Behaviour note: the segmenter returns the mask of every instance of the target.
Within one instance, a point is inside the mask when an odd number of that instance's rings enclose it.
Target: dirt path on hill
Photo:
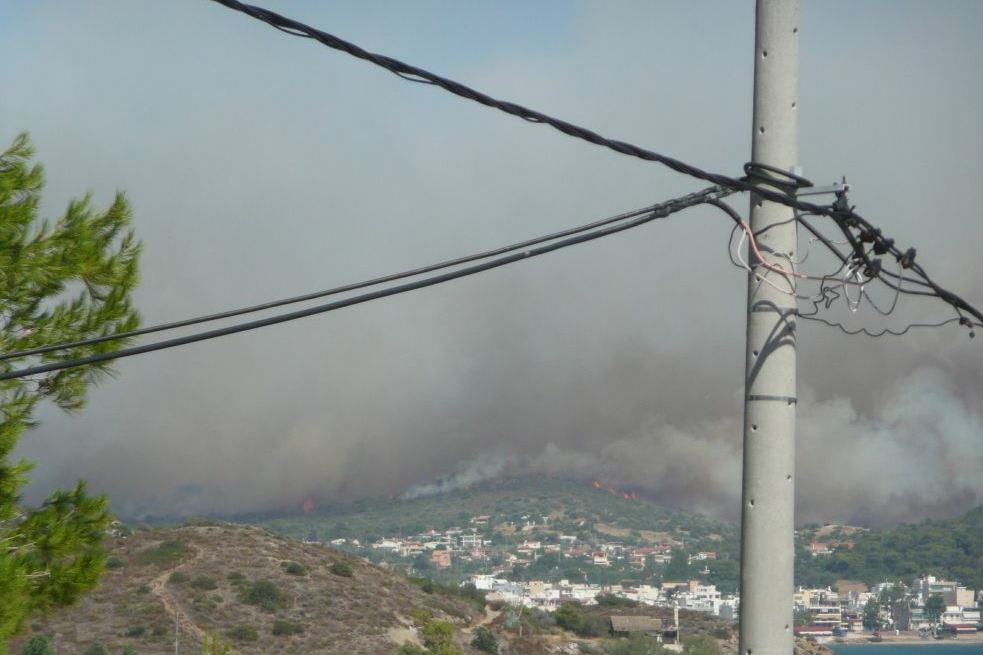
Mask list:
[[[390,641],[399,646],[407,642],[422,646],[422,641],[417,630],[411,627],[401,626],[399,627],[392,627],[387,630],[387,635]]]
[[[470,633],[479,627],[488,625],[500,616],[503,610],[494,611],[490,606],[486,605],[484,609],[484,616],[477,622],[467,627],[462,629],[463,632]]]
[[[151,593],[160,600],[173,621],[176,613],[179,617],[178,622],[180,630],[190,634],[199,640],[203,640],[207,634],[195,624],[187,614],[179,609],[176,602],[166,589],[166,583],[171,574],[199,561],[203,556],[203,551],[199,546],[191,544],[191,548],[195,549],[195,554],[190,560],[186,560],[171,568],[166,570],[154,579],[150,585]]]

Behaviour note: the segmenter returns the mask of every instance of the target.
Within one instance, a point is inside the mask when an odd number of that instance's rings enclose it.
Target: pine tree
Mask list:
[[[865,605],[862,617],[862,623],[864,628],[868,630],[877,630],[881,627],[880,612],[880,604],[876,598],[872,597],[867,600]]]
[[[484,626],[477,627],[471,642],[471,646],[483,652],[497,655],[499,649],[496,637],[491,630]]]
[[[0,353],[11,354],[45,345],[114,334],[138,327],[139,319],[129,297],[136,284],[140,246],[129,227],[131,207],[120,192],[104,212],[92,209],[90,196],[70,202],[63,216],[51,223],[37,219],[43,179],[42,166],[30,162],[34,152],[26,134],[20,134],[0,157]],[[70,490],[53,492],[39,508],[24,507],[19,496],[32,464],[10,459],[22,433],[35,425],[34,414],[40,402],[47,400],[67,411],[78,411],[84,404],[87,387],[112,371],[105,364],[52,372],[42,376],[0,382],[0,652],[6,652],[6,639],[20,631],[29,615],[71,602],[96,584],[104,564],[101,542],[110,517],[105,497],[88,495],[83,481]],[[123,344],[119,341],[30,356],[16,356],[0,361],[0,370],[110,351]]]
[[[935,628],[946,609],[946,604],[944,598],[941,594],[932,594],[926,601],[924,607],[924,615]]]

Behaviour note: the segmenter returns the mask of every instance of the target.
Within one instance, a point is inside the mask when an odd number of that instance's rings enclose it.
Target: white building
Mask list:
[[[482,545],[482,538],[480,534],[462,534],[460,538],[461,549],[467,549],[480,548]]]
[[[386,550],[394,552],[398,551],[401,545],[399,541],[395,539],[384,538],[378,542],[372,544],[373,549]]]
[[[694,580],[689,581],[685,590],[676,594],[676,599],[680,604],[681,607],[695,611],[707,612],[718,615],[721,602],[721,593],[716,589],[715,585],[702,585]]]

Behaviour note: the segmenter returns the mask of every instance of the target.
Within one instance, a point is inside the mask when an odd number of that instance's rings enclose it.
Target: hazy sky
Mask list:
[[[725,257],[729,222],[718,213],[700,208],[625,234],[450,284],[272,328],[118,362],[119,377],[94,390],[84,413],[70,417],[48,407],[18,452],[38,461],[30,498],[85,476],[124,513],[234,511],[298,505],[310,493],[323,502],[373,494],[394,494],[449,474],[468,480],[501,472],[543,472],[605,479],[639,489],[675,507],[735,517],[739,506],[745,278]],[[149,324],[324,288],[497,245],[663,200],[704,186],[659,167],[609,152],[476,105],[271,28],[206,0],[7,1],[0,6],[0,142],[29,129],[48,176],[43,212],[54,217],[74,197],[91,190],[102,205],[125,189],[145,248],[137,303]],[[754,8],[752,2],[269,2],[266,6],[355,42],[521,103],[712,170],[737,175],[749,157]],[[983,305],[979,179],[983,171],[982,3],[804,2],[801,30],[801,149],[803,172],[821,185],[848,176],[858,210],[905,246],[914,245],[926,270],[978,306]],[[983,500],[983,345],[955,327],[877,341],[803,323],[799,351],[798,519],[881,522],[957,513]],[[945,305],[902,301],[903,318],[948,319]],[[867,310],[850,317],[853,326],[898,325]],[[821,271],[826,262],[814,247],[806,270]]]

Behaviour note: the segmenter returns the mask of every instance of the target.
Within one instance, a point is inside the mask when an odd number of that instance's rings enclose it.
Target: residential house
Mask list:
[[[451,552],[448,550],[436,550],[436,549],[431,552],[431,561],[437,569],[446,568],[451,566]]]
[[[812,557],[829,556],[834,552],[827,543],[814,541],[809,544],[808,549]]]
[[[958,584],[956,582],[939,579],[930,575],[923,578],[919,578],[915,580],[912,586],[912,594],[916,599],[919,605],[923,605],[929,597],[936,594],[940,594],[944,598],[946,605],[955,605]]]

